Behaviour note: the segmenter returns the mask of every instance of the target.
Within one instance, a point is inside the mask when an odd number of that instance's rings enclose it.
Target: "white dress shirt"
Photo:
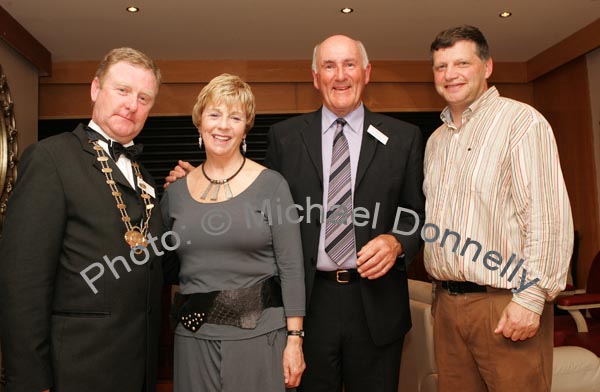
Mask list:
[[[119,168],[133,189],[136,189],[135,180],[132,167],[131,162],[123,153],[116,162],[117,167]],[[107,140],[118,142],[110,137],[91,119],[88,126],[101,135]],[[111,156],[108,145],[105,141],[100,139],[98,142],[100,146],[104,149],[108,156]],[[132,141],[124,145],[124,147],[128,147],[134,145],[134,141]]]

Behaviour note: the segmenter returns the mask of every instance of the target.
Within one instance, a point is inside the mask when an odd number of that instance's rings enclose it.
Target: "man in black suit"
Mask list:
[[[323,105],[318,111],[295,117],[274,125],[271,129],[266,161],[267,166],[280,172],[288,182],[295,202],[300,208],[307,300],[303,348],[307,366],[299,388],[303,392],[341,392],[343,386],[346,392],[397,392],[403,337],[411,327],[406,270],[407,264],[419,250],[420,232],[424,216],[424,198],[422,192],[422,136],[418,127],[368,110],[362,103],[362,95],[370,77],[371,67],[363,44],[345,36],[331,36],[314,48],[313,61],[314,86],[322,95]],[[338,165],[332,171],[332,163],[340,154],[333,151],[338,119],[343,119],[341,128],[347,141],[350,167],[346,177],[351,183],[343,201],[328,208],[330,175],[341,171]],[[325,218],[329,209],[333,211],[331,232],[348,232],[351,241],[343,246],[347,257],[337,258],[330,256],[328,239]],[[181,162],[168,176],[166,186],[194,168],[189,163]],[[298,331],[292,331],[290,339],[296,338]],[[337,231],[342,224],[346,230]]]
[[[155,386],[162,278],[161,257],[164,238],[161,218],[150,175],[137,164],[132,140],[139,134],[154,103],[160,85],[160,71],[151,59],[130,47],[110,51],[101,63],[91,85],[92,119],[87,127],[80,124],[74,131],[46,139],[28,148],[21,157],[19,178],[9,203],[0,248],[0,334],[5,372],[5,392],[36,391],[79,392],[83,391],[130,392],[153,391]]]
[[[302,379],[301,390],[305,392],[340,391],[343,385],[346,392],[396,392],[404,334],[411,328],[406,271],[407,262],[417,253],[420,243],[420,225],[423,221],[424,199],[422,193],[422,137],[418,127],[368,110],[362,103],[363,90],[369,81],[371,69],[364,46],[351,38],[339,35],[330,37],[315,47],[312,67],[314,86],[322,95],[323,105],[318,111],[295,117],[274,125],[270,131],[267,165],[281,173],[288,182],[295,202],[303,207],[304,216],[301,223],[308,310],[305,319],[305,337],[303,346],[307,367]],[[350,156],[352,191],[351,200],[354,237],[354,247],[346,259],[336,260],[330,256],[325,224],[316,205],[322,205],[327,212],[332,163],[336,155],[332,150],[338,118],[343,119],[343,133],[346,137]],[[337,212],[338,219],[349,217]]]

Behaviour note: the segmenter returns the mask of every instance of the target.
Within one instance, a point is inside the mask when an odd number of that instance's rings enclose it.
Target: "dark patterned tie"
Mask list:
[[[352,198],[352,190],[350,156],[348,142],[343,132],[343,128],[346,123],[345,119],[339,118],[336,121],[336,128],[334,137],[332,159],[329,179],[328,198],[328,209],[326,221],[325,246],[325,251],[336,264],[340,265],[351,255],[355,252],[354,227],[352,223],[352,213],[353,209]]]

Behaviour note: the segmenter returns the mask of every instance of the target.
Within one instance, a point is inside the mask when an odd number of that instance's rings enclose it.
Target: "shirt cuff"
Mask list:
[[[512,300],[518,304],[536,313],[541,316],[543,311],[546,300],[546,295],[545,290],[537,285],[533,285],[520,292],[513,294]]]

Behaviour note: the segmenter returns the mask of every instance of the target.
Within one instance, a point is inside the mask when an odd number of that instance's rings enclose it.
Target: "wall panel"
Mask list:
[[[598,201],[596,187],[596,175],[592,137],[592,126],[586,60],[583,56],[560,67],[533,82],[535,107],[547,118],[553,128],[558,146],[562,168],[568,190],[573,213],[575,229],[579,231],[580,239],[579,258],[577,272],[577,284],[583,288],[593,258],[600,248],[600,234],[598,218]]]
[[[299,113],[316,109],[320,104],[319,96],[313,87],[309,61],[230,61],[158,61],[163,75],[163,82],[157,103],[152,112],[152,116],[176,116],[189,114],[198,92],[212,77],[224,72],[237,74],[250,83],[257,98],[257,112],[262,113]],[[366,89],[365,102],[373,111],[433,111],[443,109],[444,103],[433,88],[430,61],[372,61],[371,82]],[[40,78],[40,119],[89,117],[89,86],[97,66],[96,61],[54,63],[52,76]],[[531,88],[526,82],[526,63],[497,63],[491,81],[506,86],[506,94],[530,103],[531,99]]]

